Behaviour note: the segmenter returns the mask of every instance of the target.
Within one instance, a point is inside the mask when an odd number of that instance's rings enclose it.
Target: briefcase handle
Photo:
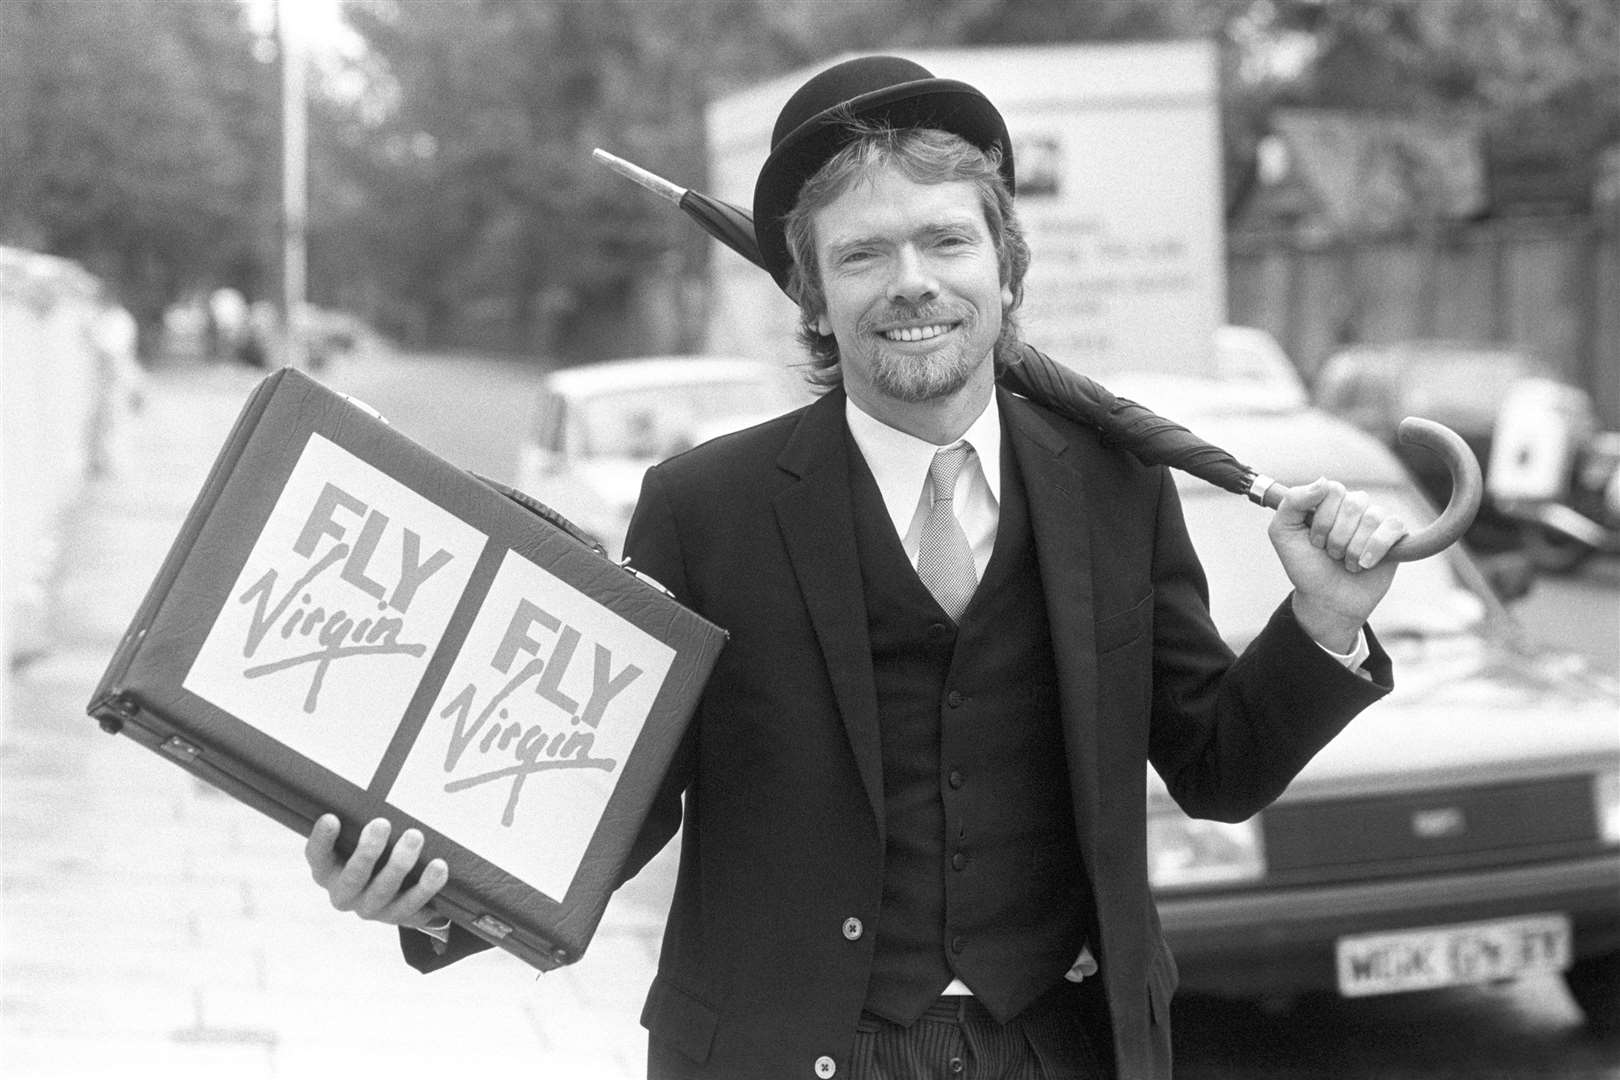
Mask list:
[[[493,488],[504,496],[548,522],[603,558],[608,558],[605,547],[559,512],[524,492],[503,483],[469,470],[469,475]]]

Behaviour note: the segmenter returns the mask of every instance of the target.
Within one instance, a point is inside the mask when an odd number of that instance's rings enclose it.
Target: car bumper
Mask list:
[[[1620,851],[1580,860],[1564,860],[1532,866],[1353,884],[1188,896],[1160,895],[1157,900],[1165,936],[1180,968],[1182,989],[1223,996],[1250,997],[1336,989],[1335,944],[1340,937],[1547,913],[1565,913],[1571,919],[1575,959],[1620,950]]]

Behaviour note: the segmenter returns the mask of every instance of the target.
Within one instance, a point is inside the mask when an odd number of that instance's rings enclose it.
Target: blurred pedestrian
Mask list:
[[[86,329],[95,362],[96,377],[87,434],[87,468],[91,476],[117,476],[128,464],[128,427],[144,403],[145,373],[138,359],[139,330],[137,321],[104,284],[97,298],[97,309]]]
[[[248,303],[240,291],[232,287],[222,286],[209,294],[207,307],[209,332],[213,360],[222,363],[246,362],[242,352],[250,335]]]
[[[1168,1077],[1169,1005],[1176,978],[1149,892],[1145,864],[1145,770],[1150,763],[1193,815],[1239,821],[1266,806],[1324,743],[1389,686],[1389,660],[1364,624],[1394,575],[1383,557],[1405,530],[1382,510],[1327,480],[1294,490],[1271,522],[1271,539],[1295,589],[1240,659],[1221,642],[1170,477],[1100,443],[1098,433],[996,388],[996,370],[1019,350],[1015,319],[1028,257],[1013,210],[1011,141],[998,111],[979,91],[894,57],[860,57],[817,74],[786,102],[755,192],[754,217],[765,264],[799,305],[816,381],[832,388],[811,407],[696,448],[648,471],[625,547],[633,562],[731,635],[633,856],[632,873],[684,828],[679,873],[656,978],[645,1009],[651,1077]],[[430,971],[488,946],[430,909],[446,867],[436,859],[406,888],[422,839],[409,829],[379,867],[389,827],[374,821],[347,862],[335,856],[336,819],[325,816],[305,846],[312,873],[338,908],[399,926],[408,961]]]

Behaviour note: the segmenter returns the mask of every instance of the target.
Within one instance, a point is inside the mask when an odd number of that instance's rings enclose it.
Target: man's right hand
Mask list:
[[[398,840],[385,863],[377,865],[391,833],[391,825],[386,819],[374,819],[362,831],[356,848],[345,862],[334,849],[340,827],[338,817],[326,813],[317,820],[305,845],[305,857],[315,882],[327,891],[332,906],[339,911],[349,911],[366,920],[419,929],[443,921],[428,905],[448,879],[448,867],[442,858],[429,860],[416,883],[403,889],[404,880],[417,863],[424,841],[419,829],[407,829]]]

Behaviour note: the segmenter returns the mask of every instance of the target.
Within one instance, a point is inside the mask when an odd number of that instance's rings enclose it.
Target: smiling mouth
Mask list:
[[[938,323],[921,326],[904,327],[883,331],[882,336],[889,341],[898,342],[916,342],[928,340],[946,334],[953,328],[951,324]]]

